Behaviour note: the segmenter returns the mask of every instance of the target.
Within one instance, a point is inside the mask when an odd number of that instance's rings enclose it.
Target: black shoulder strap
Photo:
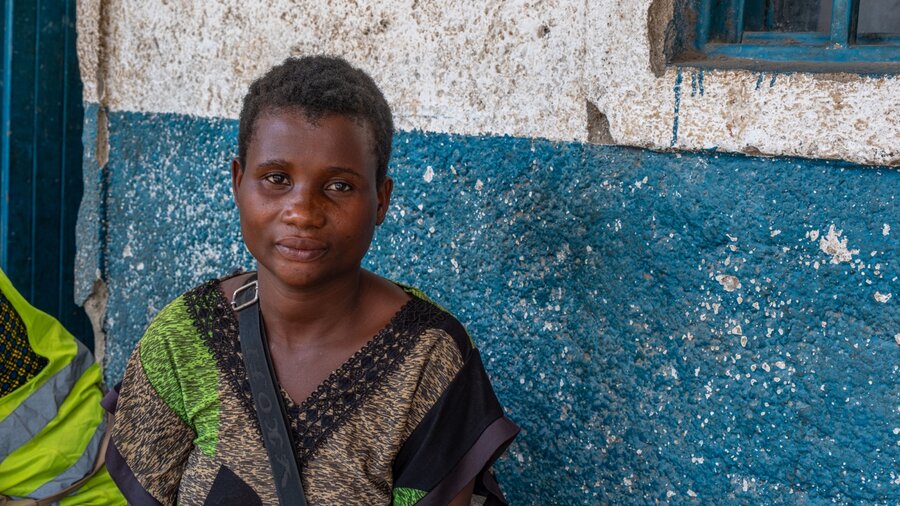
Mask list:
[[[240,345],[260,426],[271,465],[279,502],[283,506],[307,506],[299,471],[299,464],[295,457],[292,440],[288,429],[282,397],[277,391],[275,385],[275,376],[264,330],[261,324],[256,275],[254,274],[246,283],[235,291],[232,300],[232,307],[238,313],[240,336]]]

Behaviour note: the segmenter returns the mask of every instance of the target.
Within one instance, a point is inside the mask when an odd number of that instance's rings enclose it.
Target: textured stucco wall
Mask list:
[[[504,137],[475,137],[415,132],[399,134],[391,170],[397,182],[394,204],[366,262],[375,272],[420,287],[461,317],[480,346],[498,394],[524,432],[498,467],[513,504],[680,503],[896,503],[900,496],[900,377],[900,327],[896,193],[900,172],[817,161],[700,154],[685,155]],[[228,164],[236,135],[237,122],[176,115],[113,112],[109,119],[110,139],[107,264],[109,284],[107,376],[114,381],[147,322],[168,300],[195,283],[248,263],[229,191]]]
[[[391,102],[399,128],[471,133],[496,133],[535,137],[574,138],[584,134],[586,116],[581,81],[583,53],[583,3],[562,1],[457,2],[453,4],[412,1],[385,2],[293,1],[246,2],[242,1],[191,2],[83,0],[81,10],[85,12],[83,52],[95,53],[102,30],[109,41],[105,57],[82,60],[82,75],[95,76],[99,65],[105,62],[106,103],[111,109],[156,112],[174,112],[217,117],[237,117],[241,99],[251,81],[287,56],[320,53],[338,54],[360,64],[365,62]],[[96,88],[89,85],[85,100],[97,101]],[[92,14],[99,13],[102,5],[104,23],[92,22]]]
[[[397,181],[394,206],[366,261],[375,272],[420,287],[454,311],[476,337],[499,396],[524,431],[498,468],[512,504],[736,504],[900,502],[900,297],[896,169],[797,158],[729,156],[722,151],[831,157],[867,163],[898,163],[898,78],[665,69],[657,41],[671,13],[671,0],[623,2],[457,2],[441,6],[423,2],[261,2],[193,2],[82,0],[79,4],[79,54],[85,86],[85,199],[79,216],[78,291],[106,336],[106,378],[114,383],[147,322],[169,299],[198,282],[251,262],[240,239],[228,188],[228,162],[235,150],[236,118],[242,92],[253,78],[291,53],[338,52],[373,73],[395,110],[399,128],[391,170]],[[591,109],[606,116],[589,138],[656,148],[705,149],[693,154],[585,144]]]
[[[661,66],[665,26],[672,18],[672,0],[643,0],[632,2],[597,0],[588,13],[586,43],[585,87],[587,96],[608,117],[611,136],[617,143],[654,148],[711,149],[752,154],[769,154],[841,159],[863,163],[900,165],[900,76],[866,76],[851,74],[816,74],[793,72],[766,73],[737,70],[703,70]]]
[[[86,100],[99,101],[98,90],[104,90],[103,103],[116,110],[175,113],[236,118],[248,82],[287,56],[323,52],[339,54],[366,66],[383,86],[397,116],[399,128],[467,134],[496,134],[580,141],[588,139],[587,101],[609,120],[609,142],[652,148],[715,149],[737,152],[839,159],[872,164],[900,164],[900,78],[844,74],[764,73],[745,71],[699,71],[664,67],[661,61],[666,26],[672,18],[672,0],[527,1],[434,3],[410,0],[397,2],[292,1],[247,2],[236,0],[192,2],[81,0],[82,73],[90,82],[86,87]]]

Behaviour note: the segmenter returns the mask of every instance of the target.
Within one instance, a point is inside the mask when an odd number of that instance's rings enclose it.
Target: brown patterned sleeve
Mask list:
[[[473,501],[492,506],[507,504],[491,470],[492,464],[505,450],[519,431],[518,427],[503,414],[503,410],[496,397],[480,357],[464,329],[455,318],[449,317],[441,322],[441,329],[454,339],[463,363],[401,447],[393,462],[393,505],[398,506],[435,506],[446,505],[462,491],[468,483],[475,482]]]
[[[130,504],[137,506],[150,505],[174,505],[183,470],[193,446],[194,432],[160,397],[148,379],[142,365],[139,345],[131,356],[119,391],[113,390],[104,401],[104,406],[116,415],[110,444],[107,453],[107,467],[112,477]]]

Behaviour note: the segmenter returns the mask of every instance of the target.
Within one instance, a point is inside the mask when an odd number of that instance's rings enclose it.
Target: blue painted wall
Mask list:
[[[371,269],[385,276],[418,286],[458,315],[480,346],[500,399],[524,431],[497,468],[512,504],[739,504],[900,503],[900,311],[898,307],[898,171],[812,160],[673,153],[501,137],[473,137],[407,132],[397,135],[391,172],[396,182],[393,207],[366,261]],[[152,315],[183,290],[251,261],[241,243],[230,192],[229,161],[235,148],[237,121],[118,112],[109,115],[110,161],[101,171],[87,149],[86,192],[98,214],[83,210],[81,267],[100,269],[109,283],[106,375],[112,383],[120,377],[126,359]],[[81,280],[83,293],[89,290],[89,276]],[[88,120],[86,140],[96,127]]]

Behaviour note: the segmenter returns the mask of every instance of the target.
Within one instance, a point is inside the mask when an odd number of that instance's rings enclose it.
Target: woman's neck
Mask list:
[[[289,346],[296,346],[310,344],[323,344],[334,339],[343,337],[352,326],[354,315],[360,314],[359,309],[370,281],[368,273],[361,269],[356,273],[333,280],[324,285],[305,290],[287,286],[280,282],[270,273],[262,269],[258,274],[260,306],[269,340]]]

